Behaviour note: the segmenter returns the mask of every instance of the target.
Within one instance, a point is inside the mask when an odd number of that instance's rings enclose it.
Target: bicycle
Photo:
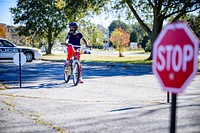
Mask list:
[[[81,46],[73,46],[72,44],[68,44],[68,46],[72,46],[73,49],[75,53],[75,56],[73,53],[73,57],[70,60],[69,65],[66,65],[65,63],[64,68],[64,80],[67,84],[68,83],[72,74],[73,78],[73,82],[75,86],[78,85],[80,77],[80,61],[78,59],[78,54],[81,50]],[[66,45],[66,43],[61,43],[64,44]],[[74,49],[75,48],[77,49]]]

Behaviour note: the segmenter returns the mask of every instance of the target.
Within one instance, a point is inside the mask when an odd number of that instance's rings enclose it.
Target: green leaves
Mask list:
[[[49,46],[47,51],[50,55],[54,41],[58,36],[60,32],[61,32],[67,28],[70,21],[77,21],[89,14],[91,13],[89,12],[95,12],[97,13],[104,8],[102,8],[106,1],[94,0],[18,0],[17,7],[13,8],[11,8],[11,13],[14,14],[14,23],[16,24],[20,24],[21,26],[18,30],[20,35],[28,35],[32,37],[30,38],[39,38],[44,39],[41,37],[45,37],[48,41],[48,46]]]
[[[66,7],[66,2],[62,0],[55,0],[55,6],[59,9],[61,10],[62,9]]]
[[[130,32],[131,29],[129,25],[128,25],[124,22],[119,20],[115,20],[109,25],[108,29],[109,27],[109,32],[112,33],[116,28],[120,28],[120,27],[126,31],[126,32]]]

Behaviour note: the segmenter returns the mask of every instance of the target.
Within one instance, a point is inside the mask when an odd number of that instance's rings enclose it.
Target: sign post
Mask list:
[[[21,50],[19,50],[19,68],[20,80],[20,89],[21,87]]]
[[[172,94],[172,98],[171,111],[171,120],[170,129],[170,133],[175,133],[176,125],[176,102],[177,94]]]
[[[15,64],[19,66],[19,70],[20,80],[20,89],[21,87],[21,66],[25,64],[26,62],[26,57],[22,52],[21,54],[21,49],[18,50],[19,53],[17,53],[13,56],[13,60]]]
[[[167,103],[169,103],[169,92],[167,92]]]
[[[187,25],[186,23],[182,22],[175,22],[165,26],[158,36],[154,43],[153,54],[153,61],[154,59],[153,66],[152,64],[154,74],[155,74],[159,81],[164,91],[167,91],[168,93],[172,93],[171,119],[170,133],[175,133],[176,126],[176,103],[177,93],[179,93],[183,91],[195,75],[196,75],[198,62],[198,47],[199,43],[197,38]]]

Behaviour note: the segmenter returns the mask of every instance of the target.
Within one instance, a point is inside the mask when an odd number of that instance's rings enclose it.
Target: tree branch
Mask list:
[[[168,10],[170,7],[171,2],[175,1],[173,0],[168,0],[167,3],[168,4],[164,6],[165,8],[163,10],[163,14],[166,14]],[[160,2],[161,5],[163,5],[163,2]]]
[[[139,16],[136,11],[132,5],[132,1],[130,0],[125,0],[125,1],[129,7],[136,18],[140,24],[149,35],[151,34],[151,30],[150,29],[143,21]]]
[[[198,9],[200,9],[200,6],[195,8],[196,9],[187,10],[187,8],[191,8],[196,4],[198,4],[198,2],[193,2],[195,3],[185,3],[185,5],[179,10],[172,12],[167,15],[164,16],[165,19],[172,16],[173,15],[177,14],[174,20],[179,18],[183,15],[187,13],[192,12]],[[190,6],[187,5],[190,4]]]
[[[200,9],[200,7],[196,8],[195,9],[183,12],[181,12],[175,16],[175,18],[171,21],[176,21],[177,20],[186,13],[192,12],[198,9]]]
[[[162,9],[163,1],[164,0],[156,0],[156,4],[154,4],[158,6],[158,10],[160,11]]]
[[[149,3],[152,7],[153,8],[156,6],[152,4],[154,3],[151,2],[151,0],[148,0]]]

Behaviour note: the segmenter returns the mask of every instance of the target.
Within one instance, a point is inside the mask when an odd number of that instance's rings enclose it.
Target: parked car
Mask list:
[[[42,57],[41,51],[39,49],[35,48],[20,46],[18,46],[7,40],[3,38],[0,38],[0,59],[13,59],[13,57],[15,54],[16,53],[20,52],[18,51],[21,50],[22,54],[23,52],[26,57],[26,61],[28,62],[30,62],[34,59],[38,59]]]

